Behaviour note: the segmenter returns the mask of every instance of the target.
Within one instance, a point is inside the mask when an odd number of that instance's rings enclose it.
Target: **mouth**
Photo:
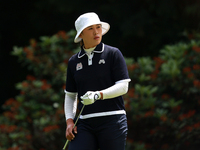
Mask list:
[[[98,36],[95,36],[94,39],[97,40],[101,37]]]

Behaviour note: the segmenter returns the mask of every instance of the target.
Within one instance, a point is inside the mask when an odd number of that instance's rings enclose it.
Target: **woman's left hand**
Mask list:
[[[84,105],[88,105],[92,104],[97,100],[101,98],[100,92],[98,91],[94,92],[92,91],[88,91],[87,93],[82,96],[81,97],[82,101],[80,102],[84,104]]]

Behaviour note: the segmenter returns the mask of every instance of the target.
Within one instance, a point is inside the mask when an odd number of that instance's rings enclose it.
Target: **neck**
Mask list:
[[[86,53],[91,53],[96,47],[97,46],[87,49],[84,47],[82,48],[84,49]]]
[[[84,44],[83,48],[86,49],[88,49],[96,47],[97,46],[85,46]]]
[[[100,44],[100,42],[96,43],[93,44],[95,45],[91,45],[91,42],[90,44],[85,42],[82,43],[84,43],[83,47],[86,49],[94,48],[95,47],[99,44]]]

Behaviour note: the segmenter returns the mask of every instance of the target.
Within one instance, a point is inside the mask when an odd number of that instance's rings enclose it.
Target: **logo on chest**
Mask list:
[[[100,59],[102,60],[99,60],[99,64],[105,64],[105,60],[104,59]]]
[[[82,63],[81,62],[76,65],[76,69],[77,71],[82,69],[83,67]]]

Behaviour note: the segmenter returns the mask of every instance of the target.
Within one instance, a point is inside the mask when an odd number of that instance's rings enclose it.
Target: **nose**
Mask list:
[[[98,31],[95,27],[94,32],[95,35],[98,34]]]

